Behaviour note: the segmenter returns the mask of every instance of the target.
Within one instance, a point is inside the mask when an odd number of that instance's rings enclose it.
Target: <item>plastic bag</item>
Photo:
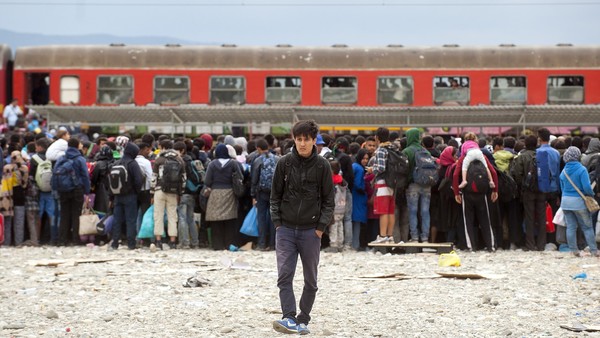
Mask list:
[[[459,267],[461,266],[461,262],[459,256],[455,253],[457,252],[453,251],[447,254],[441,254],[439,258],[438,264],[440,267],[444,267],[451,266]]]
[[[240,230],[240,232],[248,236],[254,237],[258,237],[258,228],[257,213],[257,209],[255,205],[248,213],[245,218],[242,226]]]
[[[138,240],[139,239],[155,238],[154,231],[154,205],[151,205],[144,214],[141,226],[137,236]],[[162,237],[165,237],[164,229]]]
[[[553,218],[552,223],[553,223],[560,226],[566,226],[566,225],[564,217],[564,213],[562,208],[559,208]]]

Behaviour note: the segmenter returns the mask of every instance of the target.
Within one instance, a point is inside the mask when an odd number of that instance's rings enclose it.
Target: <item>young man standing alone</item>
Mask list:
[[[294,148],[278,161],[273,179],[270,201],[272,219],[276,229],[276,250],[279,294],[283,315],[281,320],[273,321],[273,327],[277,332],[309,334],[308,325],[317,290],[317,275],[320,253],[321,236],[332,220],[334,207],[334,193],[331,169],[327,160],[317,154],[316,141],[318,126],[313,120],[297,122],[293,127]],[[293,281],[299,254],[302,262],[305,283],[299,305],[301,313],[296,317],[296,304],[293,288]]]

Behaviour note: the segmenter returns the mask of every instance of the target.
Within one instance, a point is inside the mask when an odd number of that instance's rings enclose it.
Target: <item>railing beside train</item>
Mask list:
[[[273,128],[289,128],[296,120],[313,119],[319,124],[329,129],[339,130],[371,131],[380,126],[403,128],[413,127],[453,129],[459,131],[463,128],[511,127],[521,131],[530,128],[553,126],[557,127],[588,128],[598,127],[600,119],[600,105],[550,105],[528,106],[521,105],[489,106],[443,106],[421,107],[331,107],[324,106],[302,107],[259,105],[233,106],[182,105],[176,106],[135,106],[131,105],[86,107],[80,106],[46,106],[28,106],[46,119],[48,127],[71,126],[79,124],[102,127],[111,126],[118,127],[121,132],[141,126],[149,127],[144,131],[152,131],[161,133],[190,134],[205,132],[219,133],[223,128],[242,127],[247,128],[248,133],[257,134],[270,133]]]

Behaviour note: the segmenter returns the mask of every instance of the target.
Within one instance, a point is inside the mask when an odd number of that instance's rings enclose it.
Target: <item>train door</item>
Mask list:
[[[27,96],[25,98],[25,103],[30,103],[34,105],[45,105],[49,103],[49,95],[50,73],[26,73],[26,88],[25,92]]]

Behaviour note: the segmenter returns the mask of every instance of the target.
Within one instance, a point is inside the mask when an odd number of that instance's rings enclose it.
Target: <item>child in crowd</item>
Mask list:
[[[479,147],[478,143],[476,141],[477,138],[475,134],[470,132],[465,135],[465,142],[462,146],[462,151],[464,155],[464,159],[462,165],[462,181],[458,188],[464,188],[467,184],[467,172],[470,164],[474,161],[480,161],[485,166],[488,177],[490,183],[490,189],[495,187],[491,173],[487,165],[487,163],[482,152]]]

